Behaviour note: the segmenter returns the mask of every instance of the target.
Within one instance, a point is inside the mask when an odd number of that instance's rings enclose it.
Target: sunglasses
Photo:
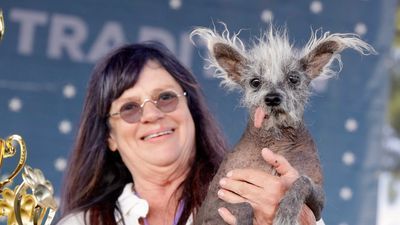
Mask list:
[[[164,91],[159,93],[155,100],[149,99],[145,99],[141,104],[137,102],[132,101],[128,102],[121,106],[119,112],[109,114],[110,118],[112,116],[120,115],[123,120],[128,123],[135,123],[139,121],[143,113],[143,109],[144,105],[148,102],[152,102],[161,112],[166,113],[172,112],[176,109],[179,102],[179,97],[185,96],[188,94],[184,91],[183,94],[178,94],[173,91]]]

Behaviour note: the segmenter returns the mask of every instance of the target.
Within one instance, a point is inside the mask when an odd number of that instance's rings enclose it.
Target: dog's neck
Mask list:
[[[297,143],[301,142],[303,138],[308,138],[309,136],[308,131],[303,122],[299,123],[296,127],[288,126],[289,127],[281,126],[277,126],[272,128],[266,129],[265,127],[257,128],[254,126],[254,122],[250,117],[247,126],[242,138],[253,143],[257,146],[261,148],[266,147],[272,148],[278,145],[294,145]]]

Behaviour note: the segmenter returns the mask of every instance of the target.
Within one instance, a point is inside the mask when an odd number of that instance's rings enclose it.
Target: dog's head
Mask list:
[[[313,33],[309,41],[303,49],[296,49],[290,44],[285,30],[279,31],[272,27],[253,43],[252,48],[246,49],[237,34],[230,35],[225,25],[225,29],[220,35],[214,30],[203,28],[197,28],[191,33],[191,37],[198,36],[206,41],[209,53],[210,66],[216,69],[215,77],[222,78],[222,84],[231,89],[239,88],[243,93],[242,104],[249,108],[255,126],[267,129],[274,129],[282,127],[296,127],[303,119],[304,108],[309,97],[309,86],[311,81],[319,76],[331,77],[337,73],[331,67],[332,62],[336,59],[341,67],[340,54],[345,48],[352,48],[364,55],[375,53],[374,49],[368,44],[359,39],[356,34],[332,34],[326,33],[318,37],[317,33]]]

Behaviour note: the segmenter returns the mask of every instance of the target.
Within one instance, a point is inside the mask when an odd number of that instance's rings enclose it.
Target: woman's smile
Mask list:
[[[167,138],[175,132],[175,129],[173,128],[161,128],[163,129],[153,130],[148,132],[140,138],[142,139],[140,140],[147,141],[158,141],[163,140]]]

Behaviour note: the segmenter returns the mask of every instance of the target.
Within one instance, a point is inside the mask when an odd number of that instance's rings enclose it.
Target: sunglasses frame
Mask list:
[[[164,113],[169,113],[167,112],[165,112],[159,108],[158,103],[160,100],[161,93],[162,94],[167,92],[171,92],[175,94],[178,100],[177,106],[179,103],[179,97],[186,96],[187,96],[187,92],[185,91],[184,90],[182,94],[178,94],[176,91],[170,90],[159,92],[157,100],[155,100],[148,98],[144,99],[142,103],[139,105],[138,103],[138,105],[140,108],[139,113],[140,111],[140,115],[139,119],[133,122],[130,122],[125,119],[124,118],[121,114],[122,114],[121,109],[128,103],[123,104],[120,108],[119,112],[112,113],[108,114],[107,118],[108,117],[112,117],[113,116],[120,115],[121,118],[123,120],[128,123],[136,123],[139,121],[143,114],[143,108],[146,103],[149,102],[153,103],[156,107],[159,110]],[[175,105],[175,109],[169,112],[172,112],[176,110],[176,107]]]

